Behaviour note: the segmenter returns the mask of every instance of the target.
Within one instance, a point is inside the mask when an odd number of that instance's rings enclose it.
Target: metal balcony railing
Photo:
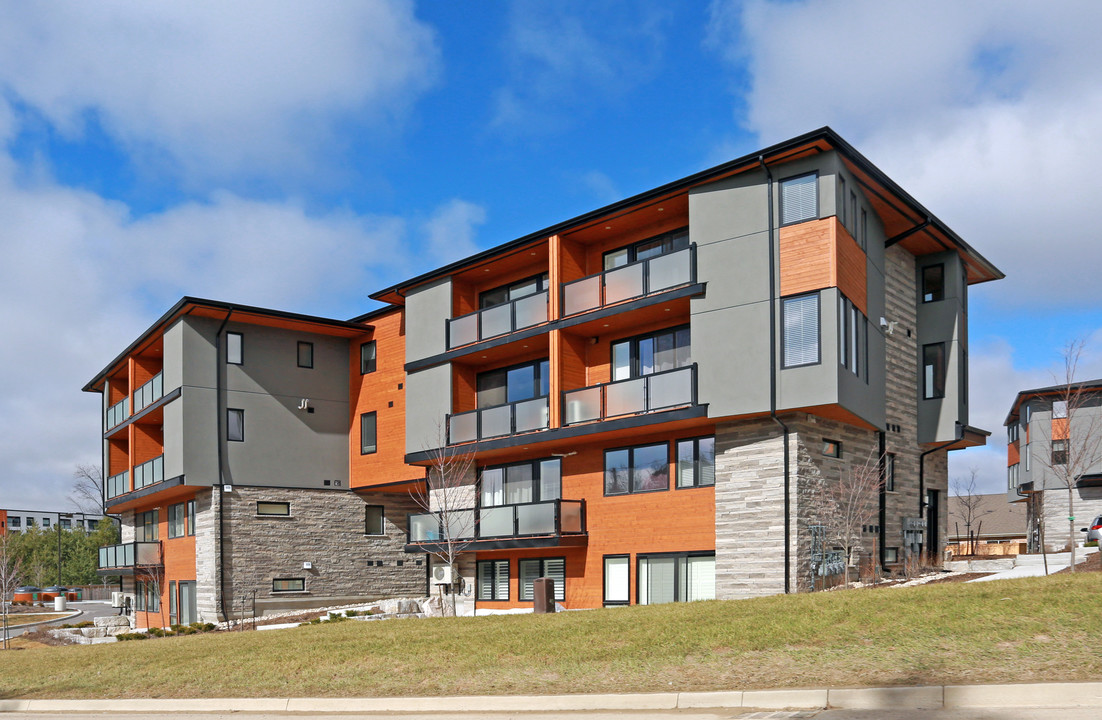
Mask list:
[[[621,380],[569,391],[563,393],[563,426],[568,425],[697,404],[696,393],[697,384],[696,373],[697,366],[693,364],[680,368],[664,371],[626,380]]]
[[[680,250],[609,270],[564,284],[562,288],[562,315],[566,317],[620,302],[645,296],[686,284],[696,282],[696,245],[691,245]]]
[[[548,294],[547,290],[522,298],[447,320],[447,348],[451,349],[513,332],[545,322],[549,319],[548,310]]]
[[[152,542],[133,542],[101,547],[99,549],[97,566],[98,570],[132,568],[140,566],[159,566],[163,564],[160,541]]]
[[[456,414],[448,416],[448,444],[454,444],[547,429],[549,425],[548,395],[535,398]]]
[[[163,382],[162,373],[159,373],[152,378],[140,387],[134,394],[133,399],[134,413],[137,413],[163,397]]]
[[[106,494],[108,498],[116,497],[129,491],[129,471],[125,471],[111,476],[106,480]]]
[[[433,543],[447,539],[468,541],[545,536],[578,535],[586,533],[585,500],[556,500],[466,509],[444,514],[452,531],[446,535],[444,523],[440,513],[423,513],[409,516],[407,543]]]
[[[106,412],[106,428],[110,429],[118,425],[128,418],[130,414],[129,407],[129,396],[112,405]]]
[[[164,480],[164,456],[162,455],[134,467],[134,488],[135,490],[160,482]]]

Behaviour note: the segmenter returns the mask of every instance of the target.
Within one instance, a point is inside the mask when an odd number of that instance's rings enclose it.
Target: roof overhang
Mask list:
[[[1033,397],[1058,397],[1062,393],[1069,392],[1069,385],[1065,383],[1051,386],[1020,391],[1015,398],[1010,411],[1003,425],[1008,426],[1019,418],[1019,409],[1023,401]],[[1102,378],[1071,383],[1070,391],[1074,393],[1083,392],[1102,392]]]

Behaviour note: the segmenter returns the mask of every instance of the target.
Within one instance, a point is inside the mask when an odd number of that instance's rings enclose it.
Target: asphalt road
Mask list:
[[[1072,708],[1023,709],[910,710],[865,710],[741,711],[731,710],[576,712],[548,713],[544,712],[427,714],[387,713],[359,714],[247,713],[248,720],[286,720],[290,718],[310,718],[314,720],[379,720],[393,718],[397,720],[470,720],[474,717],[485,720],[783,720],[1066,720],[1070,718],[1097,717],[1102,706],[1088,707],[1079,706]],[[126,713],[127,720],[164,720],[167,716],[177,720],[241,720],[242,713]],[[2,713],[3,720],[46,720],[79,717],[79,713],[12,713]]]
[[[111,607],[108,601],[88,601],[86,602],[68,602],[69,609],[82,611],[81,615],[71,618],[65,618],[43,625],[37,625],[30,627],[9,628],[9,637],[16,637],[29,630],[66,623],[75,623],[90,620],[99,617],[114,615],[118,613],[118,609]],[[52,612],[52,608],[43,608],[43,612]]]

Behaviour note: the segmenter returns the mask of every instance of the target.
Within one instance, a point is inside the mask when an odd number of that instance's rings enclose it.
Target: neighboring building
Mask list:
[[[531,607],[534,578],[552,577],[558,601],[572,608],[806,591],[831,548],[819,543],[815,490],[869,463],[887,477],[862,546],[889,567],[911,555],[939,555],[946,538],[947,451],[984,443],[987,433],[967,425],[967,286],[1003,277],[1002,273],[828,128],[824,128],[536,232],[374,293],[385,308],[346,322],[184,299],[85,388],[104,393],[108,511],[124,513],[124,541],[158,541],[168,582],[190,582],[204,618],[221,611],[219,599],[258,589],[271,604],[304,586],[311,598],[397,593],[400,551],[414,592],[426,592],[425,554],[437,548],[445,527],[438,516],[418,509],[414,497],[434,508],[442,493],[425,481],[440,452],[473,455],[475,470],[463,481],[468,500],[450,522],[471,527],[459,569],[465,612]],[[354,500],[384,536],[342,538]],[[173,548],[164,524],[174,505],[196,536]],[[303,343],[313,343],[313,370],[295,366]],[[325,567],[318,577],[301,571],[303,559]],[[299,549],[328,534],[330,541],[314,553]],[[338,589],[330,572],[339,563],[346,584]],[[295,517],[272,520],[269,508]],[[268,586],[297,578],[294,588]]]
[[[67,512],[32,510],[8,509],[0,508],[0,534],[10,530],[16,532],[23,532],[34,525],[43,529],[52,529],[59,525],[62,529],[93,531],[104,516],[79,512]]]
[[[1102,390],[1102,379],[1073,383],[1074,392],[1083,394],[1081,406],[1072,410],[1069,423],[1066,384],[1020,391],[1017,395],[1005,422],[1008,434],[1008,478],[1007,501],[1025,504],[1029,552],[1041,552],[1042,532],[1046,548],[1051,551],[1064,549],[1069,542],[1068,523],[1069,511],[1068,484],[1062,476],[1067,471],[1069,456],[1075,478],[1071,478],[1074,497],[1074,542],[1085,541],[1085,534],[1079,531],[1095,516],[1102,515]]]
[[[950,496],[947,540],[953,555],[963,555],[973,552],[977,555],[1015,555],[1026,550],[1026,510],[1022,503],[1007,503],[1005,493],[974,495],[975,504],[971,513],[971,537],[969,537],[968,517],[969,511],[965,505],[966,499],[959,496]]]

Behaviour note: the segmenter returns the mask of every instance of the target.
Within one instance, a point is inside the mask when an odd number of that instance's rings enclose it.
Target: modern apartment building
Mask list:
[[[570,608],[774,594],[810,589],[816,575],[836,570],[820,531],[817,489],[871,465],[886,478],[863,534],[862,550],[890,568],[921,554],[937,555],[946,535],[947,451],[984,443],[988,433],[968,426],[967,295],[969,285],[1002,278],[1001,272],[837,135],[827,127],[538,231],[374,293],[383,309],[345,322],[185,298],[87,386],[104,394],[108,510],[124,513],[125,545],[157,542],[169,582],[184,567],[166,598],[190,581],[200,613],[222,612],[217,599],[260,588],[267,603],[302,591],[318,596],[391,593],[401,563],[419,594],[426,591],[429,556],[447,537],[462,539],[458,584],[465,612],[531,608],[535,578],[552,577],[557,600]],[[472,470],[459,481],[463,504],[438,512],[449,483],[432,473],[442,455],[470,458]],[[370,522],[382,516],[383,533],[351,533],[353,507]],[[299,551],[310,537],[351,532],[314,554]],[[325,526],[323,506],[349,512]],[[318,576],[303,573],[301,559],[325,566]],[[329,568],[346,567],[346,584],[338,588]],[[309,497],[318,503],[307,513],[297,510]]]
[[[60,526],[64,530],[78,530],[93,531],[103,516],[94,514],[86,514],[82,512],[47,511],[39,510],[23,510],[11,508],[0,508],[0,534],[8,531],[23,532],[34,526],[47,530]]]
[[[1102,512],[1102,379],[1066,384],[1020,391],[1016,396],[1005,423],[1008,435],[1008,476],[1007,499],[1010,503],[1025,503],[1028,552],[1040,552],[1042,543],[1048,551],[1062,550],[1068,543],[1084,541],[1087,535],[1079,531]],[[1069,539],[1069,516],[1075,516],[1074,528]],[[1069,501],[1069,482],[1073,497]]]

